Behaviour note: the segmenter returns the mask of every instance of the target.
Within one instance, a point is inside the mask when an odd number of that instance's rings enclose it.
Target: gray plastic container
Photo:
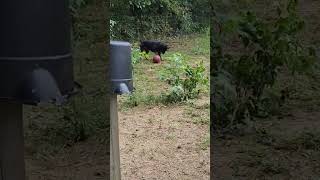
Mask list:
[[[110,68],[111,86],[112,92],[118,94],[122,94],[129,93],[133,91],[132,69],[131,54],[131,44],[127,42],[121,41],[110,41]]]

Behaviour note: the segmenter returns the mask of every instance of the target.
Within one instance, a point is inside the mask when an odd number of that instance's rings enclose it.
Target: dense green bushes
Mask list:
[[[303,73],[308,71],[315,61],[316,55],[314,48],[303,45],[299,38],[299,34],[304,26],[304,22],[298,15],[296,10],[297,4],[297,0],[289,0],[282,4],[276,5],[275,11],[276,15],[272,19],[260,18],[255,12],[247,10],[240,12],[235,16],[224,16],[219,11],[215,11],[215,18],[214,22],[216,31],[212,35],[211,57],[216,63],[211,71],[212,75],[212,102],[215,110],[212,114],[212,122],[215,128],[235,128],[239,123],[243,123],[256,117],[266,117],[273,109],[269,107],[279,107],[287,94],[288,93],[286,87],[279,92],[271,91],[270,90],[276,82],[279,75],[283,70],[291,74],[291,78],[295,73]]]
[[[117,1],[113,0],[111,3],[111,26],[112,38],[131,40],[131,39],[154,38],[171,35],[177,35],[195,32],[198,32],[205,29],[208,25],[209,20],[207,16],[209,12],[208,3],[206,0],[199,1],[183,0],[128,0],[130,1],[121,0]]]

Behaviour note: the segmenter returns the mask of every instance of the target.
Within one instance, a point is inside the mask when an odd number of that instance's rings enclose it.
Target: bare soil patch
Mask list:
[[[209,129],[207,125],[199,125],[192,122],[186,112],[186,106],[176,106],[172,107],[158,107],[142,108],[138,107],[125,112],[121,112],[119,117],[120,123],[121,160],[123,177],[125,179],[191,179],[209,179],[209,172],[210,167],[209,162],[209,148],[202,149],[201,145],[208,135]]]

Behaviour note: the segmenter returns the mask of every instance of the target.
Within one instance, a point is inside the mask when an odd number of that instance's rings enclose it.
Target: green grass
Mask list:
[[[210,37],[209,30],[207,30],[206,34],[202,34],[198,36],[199,37],[195,39],[194,46],[191,51],[192,54],[197,55],[201,55],[205,56],[210,55],[210,40],[209,35]]]
[[[210,121],[209,113],[210,111],[210,106],[209,102],[203,104],[197,105],[197,101],[205,99],[209,99],[209,84],[201,86],[202,92],[198,98],[189,100],[185,102],[172,102],[172,99],[169,95],[170,87],[167,83],[160,80],[159,73],[167,63],[167,59],[175,53],[182,53],[186,58],[187,64],[193,65],[203,61],[206,68],[206,74],[209,78],[209,69],[210,64],[209,59],[210,55],[209,51],[210,47],[209,40],[209,33],[205,34],[198,34],[172,39],[168,42],[171,47],[167,53],[163,56],[163,60],[161,64],[154,64],[149,60],[143,59],[134,64],[134,84],[135,90],[134,94],[121,96],[119,100],[121,111],[125,111],[132,108],[138,107],[142,107],[165,106],[169,108],[172,106],[178,107],[183,109],[185,118],[189,122],[201,126],[205,126],[209,127]],[[208,133],[199,144],[199,150],[207,150],[210,146],[210,138]],[[169,133],[164,137],[168,140],[172,140],[176,138],[173,134]],[[151,118],[147,120],[151,126],[154,122]],[[153,54],[150,54],[151,59]],[[133,47],[137,48],[136,45]]]
[[[171,40],[175,42],[166,54],[162,55],[164,60],[161,65],[156,65],[152,63],[150,59],[149,60],[143,59],[134,64],[134,85],[136,89],[134,93],[128,96],[124,96],[120,97],[121,106],[124,110],[130,108],[137,106],[163,105],[167,105],[172,103],[170,98],[168,94],[170,87],[167,83],[160,81],[159,77],[159,73],[164,67],[166,63],[166,59],[171,56],[175,53],[182,53],[186,58],[188,64],[195,64],[200,62],[203,60],[205,63],[208,77],[209,75],[209,65],[210,67],[209,58],[209,51],[210,47],[209,40],[209,31],[205,34],[198,34],[187,36],[185,36]],[[203,94],[209,94],[209,85],[201,87]],[[135,48],[137,48],[137,43],[133,43]],[[153,56],[149,54],[150,58]]]

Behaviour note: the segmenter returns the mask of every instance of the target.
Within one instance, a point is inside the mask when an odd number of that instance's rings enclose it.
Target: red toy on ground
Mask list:
[[[161,57],[159,55],[155,55],[153,58],[153,62],[156,63],[161,63]]]

